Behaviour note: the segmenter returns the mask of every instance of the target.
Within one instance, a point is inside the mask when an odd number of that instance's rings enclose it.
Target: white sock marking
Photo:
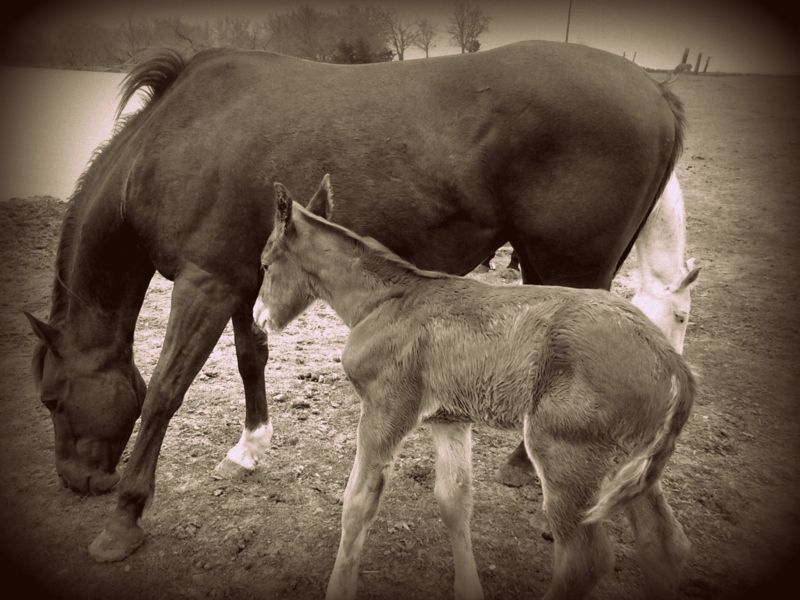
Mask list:
[[[270,419],[266,425],[263,425],[252,431],[245,428],[237,445],[230,449],[226,458],[248,470],[254,469],[266,452],[270,445],[273,432],[273,426]]]

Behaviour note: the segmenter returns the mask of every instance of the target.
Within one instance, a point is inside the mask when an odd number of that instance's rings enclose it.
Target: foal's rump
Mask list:
[[[675,448],[676,440],[688,418],[695,392],[694,378],[689,368],[662,333],[637,308],[606,295],[598,299],[568,304],[560,311],[548,335],[546,356],[549,364],[542,370],[549,375],[542,387],[539,400],[526,428],[526,436],[543,436],[555,445],[572,445],[591,455],[598,473],[590,475],[603,480],[593,497],[593,505],[586,514],[586,523],[599,521],[619,511],[656,484]],[[529,451],[538,445],[537,440],[526,440]]]
[[[546,286],[494,287],[444,278],[424,287],[421,313],[408,317],[425,324],[413,338],[418,358],[414,371],[419,373],[422,386],[422,419],[436,421],[468,421],[501,428],[524,428],[529,453],[548,455],[553,469],[559,470],[559,452],[586,453],[587,464],[577,470],[597,471],[585,477],[587,482],[596,478],[596,485],[587,485],[587,500],[597,504],[589,515],[593,521],[608,517],[654,485],[675,448],[675,441],[687,419],[694,394],[693,375],[661,331],[631,304],[602,290],[578,290]]]

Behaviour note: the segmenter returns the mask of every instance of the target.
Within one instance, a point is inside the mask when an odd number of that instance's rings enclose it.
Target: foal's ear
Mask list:
[[[46,348],[54,354],[57,354],[57,345],[60,335],[58,331],[53,327],[37,319],[26,311],[22,311],[25,316],[28,320],[35,334]]]
[[[333,207],[333,195],[330,183],[330,174],[325,174],[319,187],[315,194],[309,202],[306,208],[312,213],[329,221]]]
[[[292,207],[293,199],[290,193],[281,183],[275,182],[274,184],[276,205],[275,222],[275,227],[284,233],[291,227],[292,211]]]

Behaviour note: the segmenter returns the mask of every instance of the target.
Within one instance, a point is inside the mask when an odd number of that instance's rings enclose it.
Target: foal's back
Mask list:
[[[387,382],[402,381],[411,395],[420,397],[418,409],[421,419],[468,421],[506,428],[520,427],[546,393],[555,388],[567,386],[608,397],[610,402],[599,412],[593,411],[590,419],[601,426],[619,416],[614,407],[641,403],[643,395],[666,398],[670,394],[671,376],[685,367],[661,332],[635,307],[605,291],[542,286],[493,286],[462,278],[422,279],[403,295],[381,307],[352,331],[344,363],[355,380],[371,371]],[[594,402],[583,393],[571,402]]]

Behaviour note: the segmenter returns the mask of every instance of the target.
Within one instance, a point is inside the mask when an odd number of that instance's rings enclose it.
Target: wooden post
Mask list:
[[[699,72],[699,68],[701,61],[702,57],[702,53],[699,53],[697,59],[695,69],[695,74],[698,74]]]
[[[690,49],[688,48],[686,48],[683,54],[683,59],[682,57],[681,63],[685,63],[687,62]]]
[[[623,51],[623,58],[626,58],[626,53],[627,52]]]
[[[710,59],[710,55],[706,60],[705,65],[703,72],[705,74],[708,68],[709,63]]]
[[[568,15],[566,31],[566,35],[565,42],[568,43],[569,41],[569,33],[571,16],[572,0],[569,1]]]
[[[635,51],[633,56],[632,61],[633,62],[635,63],[637,52],[638,51]]]

